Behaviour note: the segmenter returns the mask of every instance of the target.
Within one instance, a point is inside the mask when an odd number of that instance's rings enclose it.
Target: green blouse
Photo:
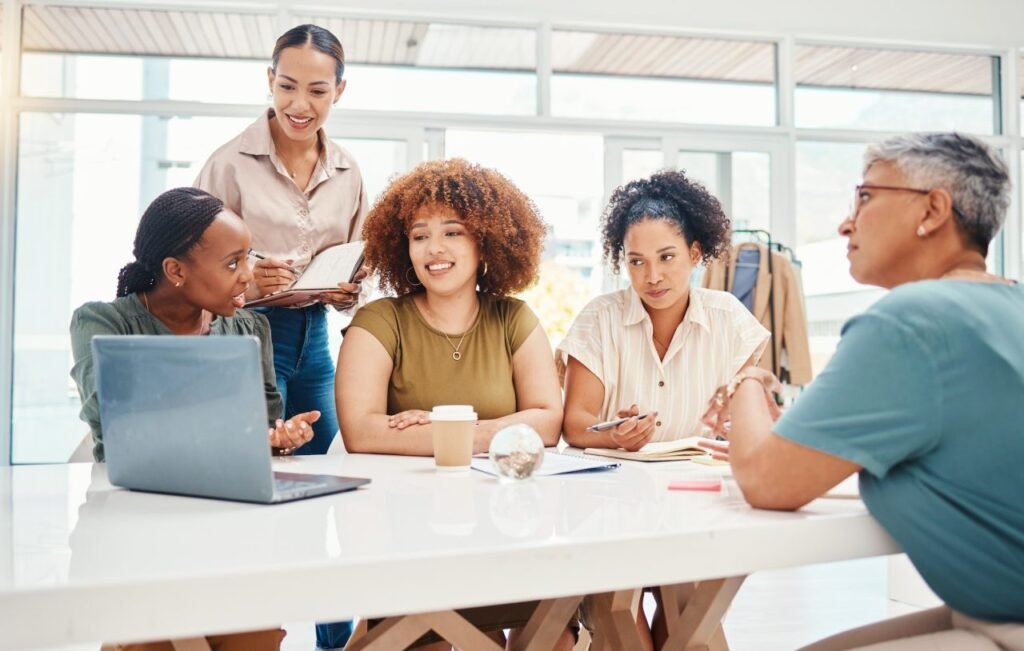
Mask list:
[[[89,425],[94,443],[93,456],[99,463],[104,460],[101,426],[90,340],[96,335],[174,335],[165,325],[150,313],[134,293],[110,302],[90,302],[79,307],[72,316],[70,331],[74,364],[71,370],[71,376],[77,385],[82,405],[79,417]],[[210,335],[234,335],[257,336],[261,343],[263,379],[270,426],[283,412],[281,397],[276,388],[269,324],[264,316],[239,309],[233,317],[215,317],[210,326]]]
[[[385,298],[366,305],[357,312],[350,326],[366,330],[380,342],[393,360],[394,366],[388,388],[388,414],[413,409],[429,410],[440,404],[468,404],[474,407],[480,419],[500,418],[518,411],[513,376],[513,355],[538,325],[538,319],[526,303],[517,299],[480,294],[480,309],[476,320],[465,333],[445,334],[430,326],[425,320],[410,295],[397,298]],[[462,356],[458,361],[452,358],[456,346]]]

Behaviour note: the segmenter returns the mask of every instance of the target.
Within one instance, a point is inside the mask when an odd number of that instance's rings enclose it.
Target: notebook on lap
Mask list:
[[[91,340],[108,475],[112,484],[135,490],[262,503],[275,503],[352,490],[371,481],[364,478],[272,472],[259,341],[255,337],[235,336],[190,337],[184,336],[98,336]]]

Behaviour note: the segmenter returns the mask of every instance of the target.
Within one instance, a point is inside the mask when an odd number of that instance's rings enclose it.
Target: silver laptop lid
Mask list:
[[[139,490],[255,501],[270,501],[274,493],[259,340],[252,336],[96,336],[92,341],[101,422],[109,478],[113,484]]]

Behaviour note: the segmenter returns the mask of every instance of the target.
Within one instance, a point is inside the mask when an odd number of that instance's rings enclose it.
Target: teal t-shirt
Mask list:
[[[991,621],[1024,621],[1024,286],[935,279],[901,286],[844,326],[840,343],[830,363],[773,429],[782,437],[861,465],[861,495],[869,511],[902,546],[928,584],[952,608],[970,616]]]

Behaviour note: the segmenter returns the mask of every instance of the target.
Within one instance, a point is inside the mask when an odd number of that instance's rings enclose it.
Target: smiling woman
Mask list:
[[[194,183],[223,200],[226,206],[244,219],[253,233],[253,247],[264,256],[256,262],[253,282],[245,296],[250,301],[287,288],[318,253],[328,247],[358,239],[367,207],[363,178],[351,154],[327,137],[324,127],[331,110],[345,92],[345,52],[332,32],[310,23],[292,28],[278,38],[266,73],[273,105],[246,130],[214,152]],[[283,398],[286,416],[315,409],[322,414],[312,439],[296,451],[297,455],[326,453],[339,428],[333,397],[334,365],[328,345],[326,305],[345,310],[357,305],[359,283],[340,283],[336,291],[325,292],[312,304],[289,307],[253,308],[267,316],[272,332],[277,386]],[[339,649],[347,642],[351,628],[348,623],[318,627],[318,647]]]
[[[399,295],[370,303],[357,312],[342,343],[335,390],[345,446],[351,452],[429,456],[434,453],[429,412],[436,405],[471,404],[479,416],[474,433],[474,452],[487,451],[496,432],[511,424],[526,423],[539,432],[547,447],[558,443],[562,419],[561,397],[548,338],[530,307],[509,295],[535,282],[546,229],[531,200],[499,172],[456,159],[424,163],[391,183],[368,216],[364,230],[366,262],[380,275],[382,287]],[[535,606],[535,602],[483,609],[493,613],[465,613],[472,622],[499,622],[504,629],[523,625]],[[573,641],[566,631],[555,649],[570,649]]]
[[[314,25],[300,25],[286,32],[277,41],[266,73],[273,104],[257,121],[219,149],[209,159],[194,184],[216,196],[245,221],[252,233],[254,249],[263,255],[255,264],[254,277],[245,298],[250,301],[288,287],[318,252],[331,246],[358,239],[367,204],[361,172],[350,154],[327,137],[322,126],[346,89],[344,49],[333,33]],[[324,292],[315,303],[295,308],[255,308],[267,317],[273,334],[274,359],[278,388],[284,398],[286,415],[317,409],[322,414],[313,439],[296,453],[319,454],[326,452],[339,427],[332,397],[334,366],[328,346],[325,304],[344,310],[356,305],[359,283],[341,283],[336,291]]]

